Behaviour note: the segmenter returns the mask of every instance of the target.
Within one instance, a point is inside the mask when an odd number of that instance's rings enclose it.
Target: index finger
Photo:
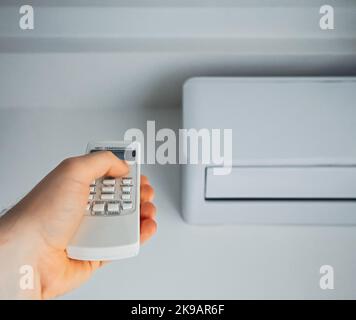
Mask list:
[[[94,180],[104,176],[119,177],[128,174],[129,170],[128,164],[124,161],[115,156],[112,152],[108,151],[100,151],[68,159],[64,161],[63,165],[69,167],[70,172],[74,171],[77,178],[82,182],[89,184]]]

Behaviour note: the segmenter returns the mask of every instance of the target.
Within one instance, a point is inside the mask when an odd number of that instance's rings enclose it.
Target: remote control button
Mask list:
[[[121,199],[124,200],[131,200],[131,195],[129,194],[125,194],[125,193],[121,195]]]
[[[115,181],[116,183],[115,179],[104,179],[103,182],[104,185],[108,185],[111,186],[115,185]]]
[[[105,203],[96,203],[93,205],[93,209],[92,209],[94,213],[104,213],[105,209]]]
[[[120,209],[119,203],[117,202],[115,203],[108,203],[107,207],[107,211],[110,213],[119,213]]]
[[[96,185],[96,181],[94,180],[93,180],[90,185],[91,186],[95,186]]]
[[[132,178],[122,178],[122,184],[125,185],[131,185],[132,181]]]
[[[121,188],[122,192],[129,193],[131,190],[131,186],[122,186]]]
[[[130,201],[126,201],[122,203],[122,208],[123,210],[127,210],[132,209],[132,202]]]
[[[114,194],[101,194],[101,200],[114,200]]]
[[[95,193],[95,186],[91,186],[93,187],[90,187],[90,192],[91,194]]]
[[[93,200],[94,199],[94,195],[92,194],[90,194],[88,198],[89,200]]]
[[[115,187],[113,186],[103,186],[102,189],[102,193],[114,193],[115,191]]]

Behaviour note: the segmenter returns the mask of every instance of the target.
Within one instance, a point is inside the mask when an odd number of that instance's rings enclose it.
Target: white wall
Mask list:
[[[0,5],[0,85],[2,92],[0,107],[116,107],[121,105],[139,107],[160,105],[169,107],[180,105],[181,87],[184,80],[192,76],[211,75],[356,75],[356,3],[351,0],[328,1],[335,7],[335,30],[324,31],[319,28],[319,8],[325,1],[278,0],[230,1],[109,1],[103,6],[101,1],[32,1],[35,12],[35,30],[22,31],[18,25],[20,1],[4,1]]]

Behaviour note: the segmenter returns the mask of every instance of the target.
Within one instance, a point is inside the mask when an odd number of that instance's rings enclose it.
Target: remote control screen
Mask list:
[[[120,159],[122,160],[126,160],[130,161],[134,160],[136,155],[136,151],[132,149],[109,149],[112,153]],[[92,150],[91,153],[101,151],[103,151],[99,149],[97,150]]]
[[[127,160],[125,158],[125,150],[119,149],[121,150],[111,150],[113,154],[114,153],[119,159],[123,160]]]

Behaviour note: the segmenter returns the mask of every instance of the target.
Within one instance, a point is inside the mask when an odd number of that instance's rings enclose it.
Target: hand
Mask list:
[[[89,186],[92,181],[103,176],[119,177],[128,173],[129,169],[126,163],[107,151],[103,151],[64,160],[61,164],[50,173],[23,199],[4,216],[0,220],[0,258],[2,270],[0,274],[0,298],[31,298],[42,299],[51,298],[65,293],[82,284],[103,264],[99,261],[83,261],[73,260],[67,257],[66,250],[67,245],[79,226],[85,209],[89,193]],[[156,209],[152,202],[154,191],[146,177],[141,176],[141,244],[149,239],[156,231],[156,224],[154,220]],[[33,267],[35,283],[33,290],[21,291],[19,285],[20,274],[19,270],[21,265],[29,265]]]

